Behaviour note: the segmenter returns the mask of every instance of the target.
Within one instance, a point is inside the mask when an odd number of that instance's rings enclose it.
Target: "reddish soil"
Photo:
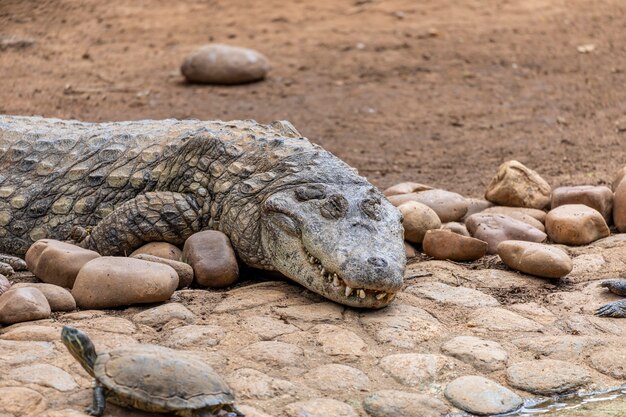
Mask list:
[[[0,113],[83,119],[89,121],[159,118],[290,120],[308,137],[349,162],[381,188],[403,180],[413,180],[479,197],[500,162],[516,158],[544,176],[553,185],[610,183],[614,171],[626,162],[625,132],[617,132],[615,121],[626,116],[626,3],[622,0],[489,0],[428,0],[417,2],[411,0],[223,1],[73,1],[41,1],[1,0],[0,5],[0,35],[34,39],[32,46],[0,49]],[[183,59],[193,48],[212,41],[254,48],[269,56],[273,67],[267,81],[235,87],[185,85],[178,69]],[[595,49],[585,54],[578,51],[579,45],[593,44]]]

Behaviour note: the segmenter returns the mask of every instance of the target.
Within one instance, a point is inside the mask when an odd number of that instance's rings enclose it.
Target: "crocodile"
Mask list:
[[[389,303],[402,286],[406,259],[403,244],[402,216],[371,183],[339,158],[303,137],[288,121],[261,124],[254,121],[151,120],[97,123],[36,117],[0,115],[0,254],[23,255],[34,241],[44,238],[75,241],[78,245],[106,255],[124,255],[150,241],[165,241],[180,246],[191,234],[205,230],[217,230],[227,234],[239,259],[250,267],[277,272],[332,301],[353,307],[380,308]],[[85,228],[89,233],[75,233],[77,226]]]
[[[599,316],[621,318],[626,318],[626,299],[622,299],[614,302],[608,303],[596,309],[595,314]],[[616,279],[602,282],[599,286],[606,288],[611,292],[618,295],[626,296],[626,279]]]

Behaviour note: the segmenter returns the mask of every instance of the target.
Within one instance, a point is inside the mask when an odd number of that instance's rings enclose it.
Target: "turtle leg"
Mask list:
[[[228,404],[223,406],[222,410],[226,411],[228,413],[223,416],[226,417],[246,417],[237,407],[231,404]]]
[[[626,280],[608,280],[610,281],[605,281],[600,284],[601,287],[604,287],[608,289],[613,293],[620,295],[626,296]]]
[[[626,318],[626,299],[606,304],[596,309],[595,314],[599,316],[610,317],[622,318]]]
[[[214,407],[206,408],[199,410],[193,417],[247,417],[234,406],[232,405],[219,405]],[[220,411],[226,412],[226,414],[220,413]]]
[[[104,388],[101,384],[94,380],[93,397],[93,404],[85,409],[88,415],[99,417],[102,416],[104,413],[106,402],[106,393]]]

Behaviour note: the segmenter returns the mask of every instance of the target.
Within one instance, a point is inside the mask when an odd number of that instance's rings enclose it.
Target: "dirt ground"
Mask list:
[[[618,133],[615,122],[626,114],[626,3],[621,0],[546,0],[492,1],[413,0],[219,1],[44,1],[0,0],[0,35],[32,39],[32,46],[3,48],[0,52],[0,113],[70,118],[92,121],[158,118],[289,120],[306,136],[346,160],[378,186],[385,187],[402,180],[415,180],[472,196],[480,196],[500,162],[515,158],[540,172],[552,185],[606,184],[626,159],[625,132]],[[183,58],[196,47],[211,41],[255,48],[270,57],[273,69],[265,82],[233,87],[186,85],[178,71]],[[591,44],[596,48],[587,53],[578,52],[578,47]]]

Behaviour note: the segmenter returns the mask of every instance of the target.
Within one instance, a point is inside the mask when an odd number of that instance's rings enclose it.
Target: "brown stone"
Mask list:
[[[607,186],[593,186],[588,185],[584,186],[577,186],[559,187],[553,190],[552,194],[551,209],[568,204],[582,204],[591,207],[601,213],[607,223],[611,220],[613,204],[613,192]]]
[[[427,206],[421,203],[413,201],[410,201],[398,207],[403,216],[404,238],[408,241],[416,243],[421,243],[427,230],[438,229],[441,227],[441,221],[435,212]]]
[[[417,252],[415,248],[409,243],[406,240],[404,243],[406,257],[408,258],[412,258],[416,256],[417,256]],[[0,294],[1,292],[1,285],[2,285],[0,281]],[[0,280],[1,282],[1,278]]]
[[[532,275],[548,278],[560,278],[568,274],[573,269],[573,264],[571,259],[568,254],[559,248],[540,243],[512,240],[500,242],[497,248],[498,254],[504,263],[511,268]]]
[[[167,258],[146,254],[141,254],[136,254],[130,256],[133,258],[139,259],[147,261],[159,263],[167,265],[173,268],[177,273],[179,280],[178,288],[176,289],[181,289],[190,286],[193,281],[194,275],[193,268],[189,264]],[[182,258],[182,251],[181,253],[181,260]]]
[[[500,214],[509,216],[513,213],[521,213],[530,216],[534,218],[543,224],[545,223],[546,211],[538,209],[523,207],[496,206],[495,206],[487,208],[482,213],[489,214]]]
[[[622,233],[626,232],[626,181],[622,181],[617,187],[614,194],[613,219],[614,224],[618,230],[618,231]]]
[[[573,363],[564,361],[547,359],[519,362],[508,367],[507,372],[507,380],[512,387],[540,395],[550,395],[559,394],[572,391],[590,382],[590,376],[587,370]]]
[[[451,222],[461,220],[467,211],[468,204],[464,197],[456,193],[438,189],[432,189],[413,193],[396,195],[388,197],[389,200],[394,206],[398,207],[404,203],[413,201],[421,203],[429,207],[435,212],[442,222]]]
[[[464,224],[456,222],[443,223],[441,229],[449,230],[453,232],[454,233],[464,236],[470,236],[469,232]]]
[[[483,211],[493,206],[494,204],[484,199],[470,198],[465,198],[468,205],[468,209],[464,217],[461,221],[462,221],[473,214]]]
[[[488,246],[487,253],[492,254],[497,253],[497,245],[501,242],[507,240],[520,240],[537,242],[541,242],[545,241],[547,237],[545,233],[530,225],[521,221],[508,216],[498,214],[478,213],[469,217],[466,221],[466,225],[470,233],[473,237],[487,242]]]
[[[602,215],[596,210],[585,205],[579,204],[566,204],[558,207],[550,211],[546,218],[546,228],[548,235],[553,242],[570,245],[584,245],[599,239],[610,235],[610,231]]]
[[[186,240],[183,250],[183,257],[184,261],[192,266],[196,282],[201,285],[213,288],[220,288],[228,286],[232,284],[238,279],[239,271],[236,257],[228,236],[221,232],[212,230],[195,233]]]
[[[396,184],[384,190],[383,194],[387,197],[402,194],[406,194],[418,192],[432,189],[432,187],[420,183],[412,182],[401,182],[403,183]]]
[[[475,238],[460,235],[449,230],[440,229],[438,230],[428,230],[425,235],[422,243],[424,253],[436,259],[442,260],[447,259],[455,261],[472,261],[480,258],[485,255],[488,246],[486,242]]]
[[[178,285],[178,276],[172,268],[166,265],[133,258],[115,257],[100,257],[89,262],[81,269],[71,292],[80,308],[108,308],[143,303],[161,302],[169,299]]]
[[[487,188],[485,195],[486,199],[498,205],[520,207],[526,207],[542,209],[550,203],[550,199],[551,187],[539,174],[515,160],[504,162],[499,168],[496,174]]]
[[[25,257],[28,268],[36,277],[45,282],[67,288],[71,288],[80,269],[88,262],[101,256],[96,252],[89,250],[67,243],[50,239],[42,239],[35,242],[28,250]]]
[[[182,251],[176,246],[170,243],[166,242],[151,242],[142,246],[131,253],[129,257],[136,257],[136,255],[149,255],[167,259],[180,262],[182,261]]]
[[[6,324],[10,324],[27,321],[42,319],[50,317],[51,311],[49,304],[42,292],[35,288],[17,288],[11,289],[0,296],[0,323]]]
[[[52,311],[71,311],[76,309],[76,303],[70,292],[64,288],[56,285],[44,283],[16,283],[12,288],[36,288],[41,291],[46,298]]]
[[[0,274],[0,295],[1,295],[5,292],[11,287],[11,283],[9,281],[5,276]]]
[[[614,177],[611,187],[612,191],[616,191],[617,188],[622,181],[622,180],[626,175],[626,165],[619,170],[617,172]]]

